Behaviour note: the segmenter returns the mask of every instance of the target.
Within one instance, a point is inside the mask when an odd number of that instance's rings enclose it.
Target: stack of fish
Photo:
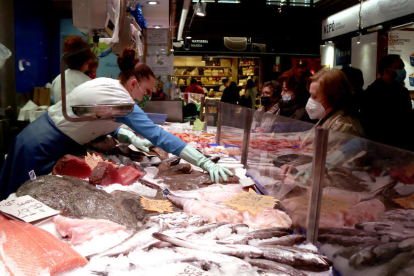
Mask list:
[[[339,265],[343,271],[365,270],[367,274],[386,275],[395,275],[400,272],[404,275],[412,273],[414,266],[413,258],[414,254],[414,210],[408,210],[397,209],[386,212],[380,219],[372,221],[359,223],[355,225],[356,229],[324,228],[319,228],[319,234],[318,241],[324,244],[329,244],[334,246],[326,251],[334,252],[333,257],[336,265],[336,260],[340,265],[342,258],[347,259],[347,267]],[[327,246],[322,246],[321,249],[324,253]]]
[[[96,275],[123,275],[122,272],[132,273],[124,275],[143,275],[143,271],[156,271],[155,265],[143,260],[149,256],[169,254],[171,263],[186,263],[201,271],[199,275],[259,275],[265,273],[269,275],[278,274],[300,276],[307,275],[306,271],[321,272],[320,275],[328,275],[332,261],[316,251],[297,246],[305,240],[304,236],[293,234],[290,228],[273,228],[261,230],[253,230],[245,224],[238,223],[234,224],[220,222],[206,224],[206,220],[200,217],[177,212],[175,213],[150,216],[142,229],[137,231],[118,245],[98,253],[85,257],[91,261],[89,265],[64,275],[86,275],[92,271]],[[227,270],[229,263],[234,268],[231,272]],[[106,263],[98,269],[96,263]],[[138,254],[142,259],[135,259]],[[159,265],[164,262],[160,261]]]

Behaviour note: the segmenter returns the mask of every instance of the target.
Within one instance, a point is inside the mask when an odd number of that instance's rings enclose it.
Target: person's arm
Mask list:
[[[154,145],[163,149],[164,150],[182,158],[192,164],[200,167],[210,173],[211,180],[218,182],[219,180],[219,175],[222,176],[223,180],[227,181],[225,174],[233,175],[230,171],[216,164],[207,158],[197,150],[183,142],[183,141],[174,135],[165,131],[160,127],[156,125],[150,120],[142,109],[135,105],[133,112],[129,117],[118,117],[115,122],[123,123],[150,141]]]

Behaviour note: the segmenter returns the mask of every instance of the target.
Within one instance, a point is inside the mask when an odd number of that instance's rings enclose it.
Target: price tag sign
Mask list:
[[[166,200],[152,200],[141,196],[141,205],[142,205],[144,209],[157,212],[160,213],[169,212],[173,213],[173,209],[170,201]]]
[[[278,200],[270,196],[259,195],[254,191],[250,187],[249,192],[245,192],[239,193],[235,195],[231,198],[223,202],[225,204],[231,207],[233,207],[241,211],[248,211],[254,215],[259,212],[267,208],[273,208],[275,204]]]
[[[203,130],[205,122],[204,122],[201,121],[197,118],[194,123],[193,127],[192,128],[193,131],[199,131]]]
[[[5,215],[14,219],[19,220],[26,222],[32,222],[56,215],[60,213],[60,211],[51,208],[39,201],[35,199],[28,195],[9,200],[4,200],[0,202],[0,211],[5,214]]]

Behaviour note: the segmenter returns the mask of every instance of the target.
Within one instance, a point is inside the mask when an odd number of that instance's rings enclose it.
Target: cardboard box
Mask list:
[[[40,87],[35,87],[34,90],[33,102],[37,105],[40,106],[50,106],[51,102],[51,96],[50,98],[51,92],[50,88]]]

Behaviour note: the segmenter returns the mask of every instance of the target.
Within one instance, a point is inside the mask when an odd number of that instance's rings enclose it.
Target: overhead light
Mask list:
[[[192,39],[191,32],[189,31],[187,31],[186,36],[185,38],[188,39]]]
[[[359,44],[361,43],[361,39],[362,35],[359,31],[357,41],[356,43]]]
[[[414,23],[412,22],[408,23],[400,25],[398,25],[390,28],[393,30],[400,29],[401,29],[409,27],[412,27]]]
[[[174,49],[172,48],[169,50],[172,52],[174,52]]]
[[[200,16],[201,17],[207,16],[206,15],[206,3],[199,2],[199,3],[194,4],[193,7],[196,15]]]
[[[146,1],[147,4],[152,5],[156,5],[160,3],[161,2],[155,1]]]
[[[153,24],[154,28],[158,29],[162,27],[162,25],[154,25]]]
[[[383,26],[381,25],[380,25],[370,28],[367,29],[367,32],[372,32],[377,31],[383,29]]]
[[[159,50],[163,51],[166,49],[163,48]]]
[[[218,3],[240,3],[240,1],[238,0],[218,0]]]

